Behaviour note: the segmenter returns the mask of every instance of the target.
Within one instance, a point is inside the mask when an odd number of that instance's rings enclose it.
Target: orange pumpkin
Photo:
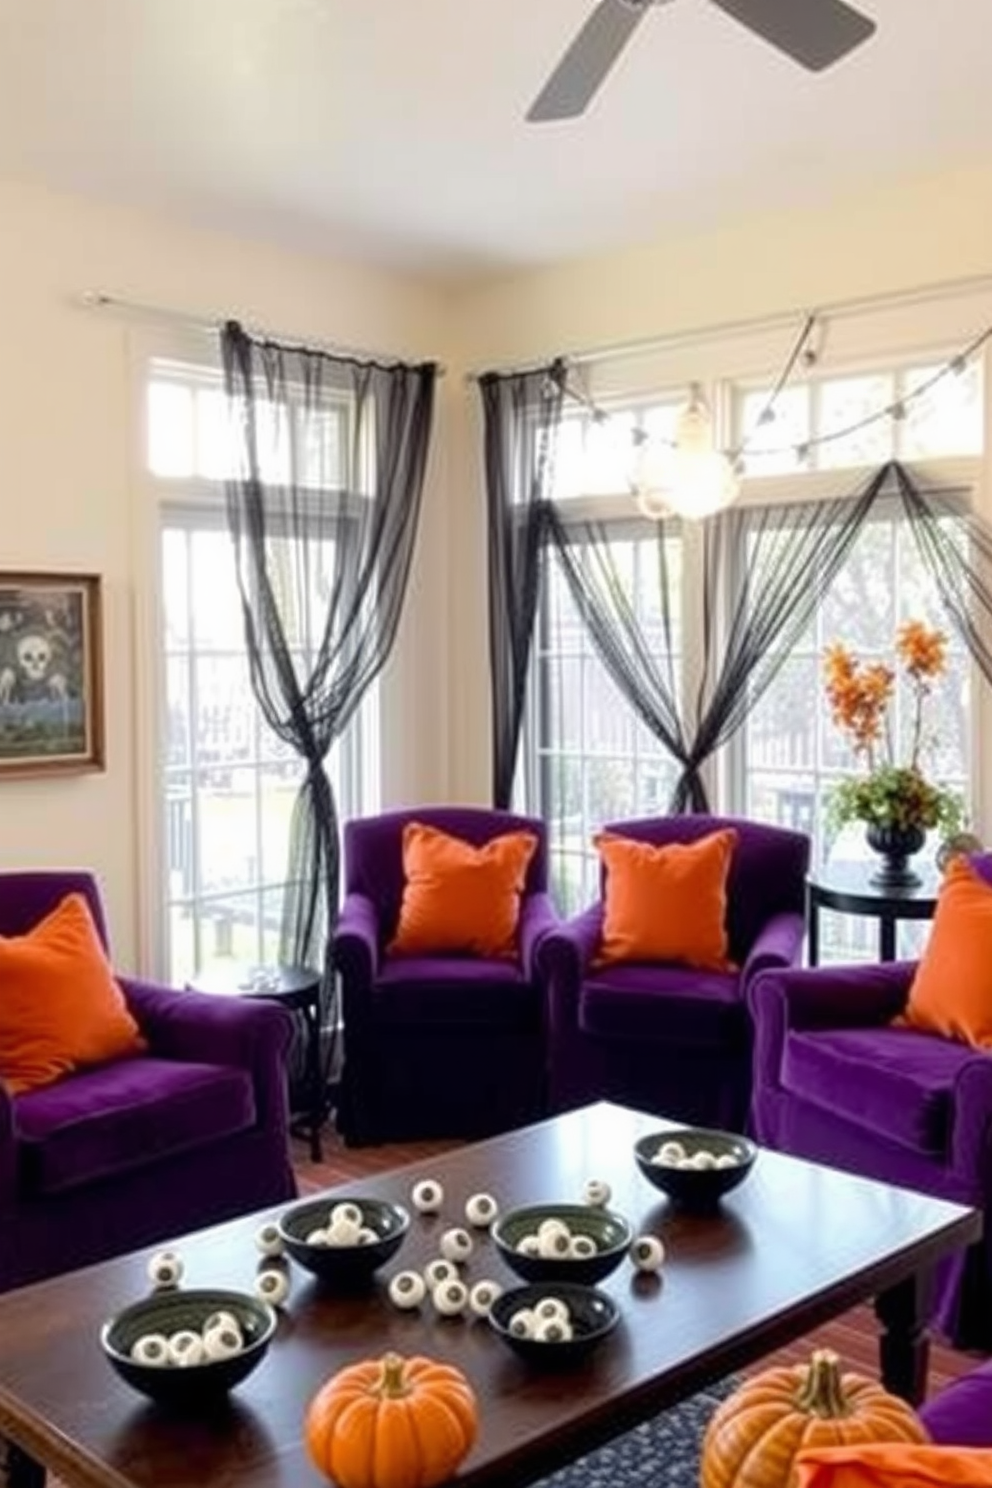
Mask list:
[[[772,1368],[746,1382],[717,1409],[709,1423],[702,1448],[701,1488],[794,1488],[799,1479],[794,1460],[801,1449],[871,1442],[927,1442],[928,1435],[911,1407],[875,1381],[853,1373],[841,1374],[838,1356],[830,1350],[816,1350],[808,1366]]]
[[[305,1419],[306,1442],[312,1461],[340,1488],[430,1488],[449,1479],[475,1442],[478,1425],[478,1402],[465,1376],[458,1369],[424,1357],[403,1358],[390,1352],[380,1360],[365,1360],[343,1369],[324,1384],[311,1401]]]

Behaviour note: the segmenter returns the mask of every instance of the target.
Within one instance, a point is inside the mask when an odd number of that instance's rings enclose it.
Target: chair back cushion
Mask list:
[[[546,827],[542,820],[495,810],[466,807],[427,807],[416,810],[398,811],[347,822],[343,832],[345,892],[362,894],[374,903],[378,912],[381,942],[391,939],[397,927],[405,882],[403,858],[403,837],[406,826],[415,822],[429,826],[479,848],[496,837],[513,832],[533,833],[538,843],[528,864],[524,884],[524,897],[547,890]]]
[[[728,959],[726,922],[728,870],[737,840],[735,831],[724,828],[691,842],[657,846],[604,832],[594,839],[603,865],[604,909],[602,937],[596,960],[599,965],[630,961],[675,963],[703,970],[725,972],[734,969]]]
[[[0,936],[21,936],[29,932],[70,894],[79,894],[86,900],[94,926],[104,947],[110,948],[101,898],[94,875],[83,869],[0,873]]]
[[[147,1046],[115,980],[85,898],[71,893],[27,934],[0,938],[0,1079],[12,1094],[50,1084],[76,1067],[97,1064],[141,1052]]]
[[[761,930],[774,915],[784,912],[803,913],[805,902],[805,878],[809,863],[810,845],[808,836],[787,829],[743,819],[705,815],[664,816],[611,823],[603,827],[605,832],[657,845],[693,842],[716,831],[731,829],[738,835],[727,878],[727,926],[730,960],[742,964]]]

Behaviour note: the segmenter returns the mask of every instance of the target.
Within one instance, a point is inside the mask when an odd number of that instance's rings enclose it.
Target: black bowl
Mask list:
[[[135,1389],[161,1404],[194,1407],[215,1402],[248,1376],[263,1359],[277,1325],[277,1316],[269,1304],[248,1294],[220,1289],[177,1289],[160,1290],[125,1307],[102,1327],[100,1337],[102,1349],[115,1371]],[[213,1312],[228,1311],[239,1321],[246,1346],[234,1357],[187,1366],[150,1366],[134,1360],[129,1353],[138,1339],[151,1332],[169,1335],[187,1327],[198,1332]]]
[[[490,1324],[501,1338],[521,1357],[529,1363],[552,1369],[568,1367],[583,1361],[617,1325],[620,1313],[616,1302],[607,1294],[592,1287],[566,1282],[538,1283],[507,1289],[494,1302],[489,1315]],[[573,1330],[573,1338],[560,1342],[547,1342],[511,1334],[508,1327],[510,1318],[521,1308],[531,1307],[552,1294],[568,1306]]]
[[[496,1220],[491,1229],[492,1238],[504,1261],[517,1274],[527,1281],[550,1283],[567,1282],[590,1285],[610,1274],[625,1257],[632,1239],[632,1230],[626,1219],[614,1211],[592,1205],[564,1203],[544,1203],[526,1206],[507,1211]],[[597,1254],[587,1257],[548,1258],[521,1253],[516,1247],[524,1236],[536,1232],[542,1221],[553,1218],[564,1220],[572,1233],[590,1236],[597,1242]]]
[[[342,1288],[366,1285],[378,1269],[396,1254],[403,1242],[410,1224],[409,1213],[401,1205],[369,1197],[337,1196],[305,1200],[283,1211],[276,1223],[287,1252],[303,1267],[326,1283]],[[326,1225],[330,1212],[336,1205],[346,1202],[354,1203],[361,1209],[364,1223],[381,1237],[376,1241],[354,1246],[325,1246],[306,1244],[306,1236],[315,1229]]]
[[[757,1156],[757,1147],[749,1139],[734,1133],[713,1129],[686,1127],[651,1133],[640,1138],[634,1145],[635,1159],[641,1172],[654,1187],[667,1194],[673,1203],[687,1210],[704,1211],[717,1205],[722,1196],[738,1186],[748,1176]],[[689,1157],[701,1150],[708,1150],[716,1157],[727,1155],[737,1159],[734,1166],[700,1169],[685,1169],[657,1162],[657,1152],[667,1142],[679,1142]]]

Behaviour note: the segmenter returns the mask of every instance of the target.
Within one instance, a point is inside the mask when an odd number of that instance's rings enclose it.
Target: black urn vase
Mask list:
[[[911,888],[922,882],[910,865],[909,859],[924,846],[926,835],[924,829],[918,826],[901,827],[880,825],[872,823],[866,827],[866,841],[880,859],[879,865],[871,875],[871,882],[879,888]]]

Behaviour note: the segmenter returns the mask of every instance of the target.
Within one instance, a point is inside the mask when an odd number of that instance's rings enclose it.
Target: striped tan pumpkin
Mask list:
[[[927,1442],[928,1435],[912,1408],[875,1381],[853,1373],[841,1374],[838,1356],[830,1350],[816,1350],[808,1366],[774,1367],[746,1382],[716,1410],[708,1426],[702,1449],[700,1488],[796,1488],[795,1456],[804,1448],[873,1442]]]

